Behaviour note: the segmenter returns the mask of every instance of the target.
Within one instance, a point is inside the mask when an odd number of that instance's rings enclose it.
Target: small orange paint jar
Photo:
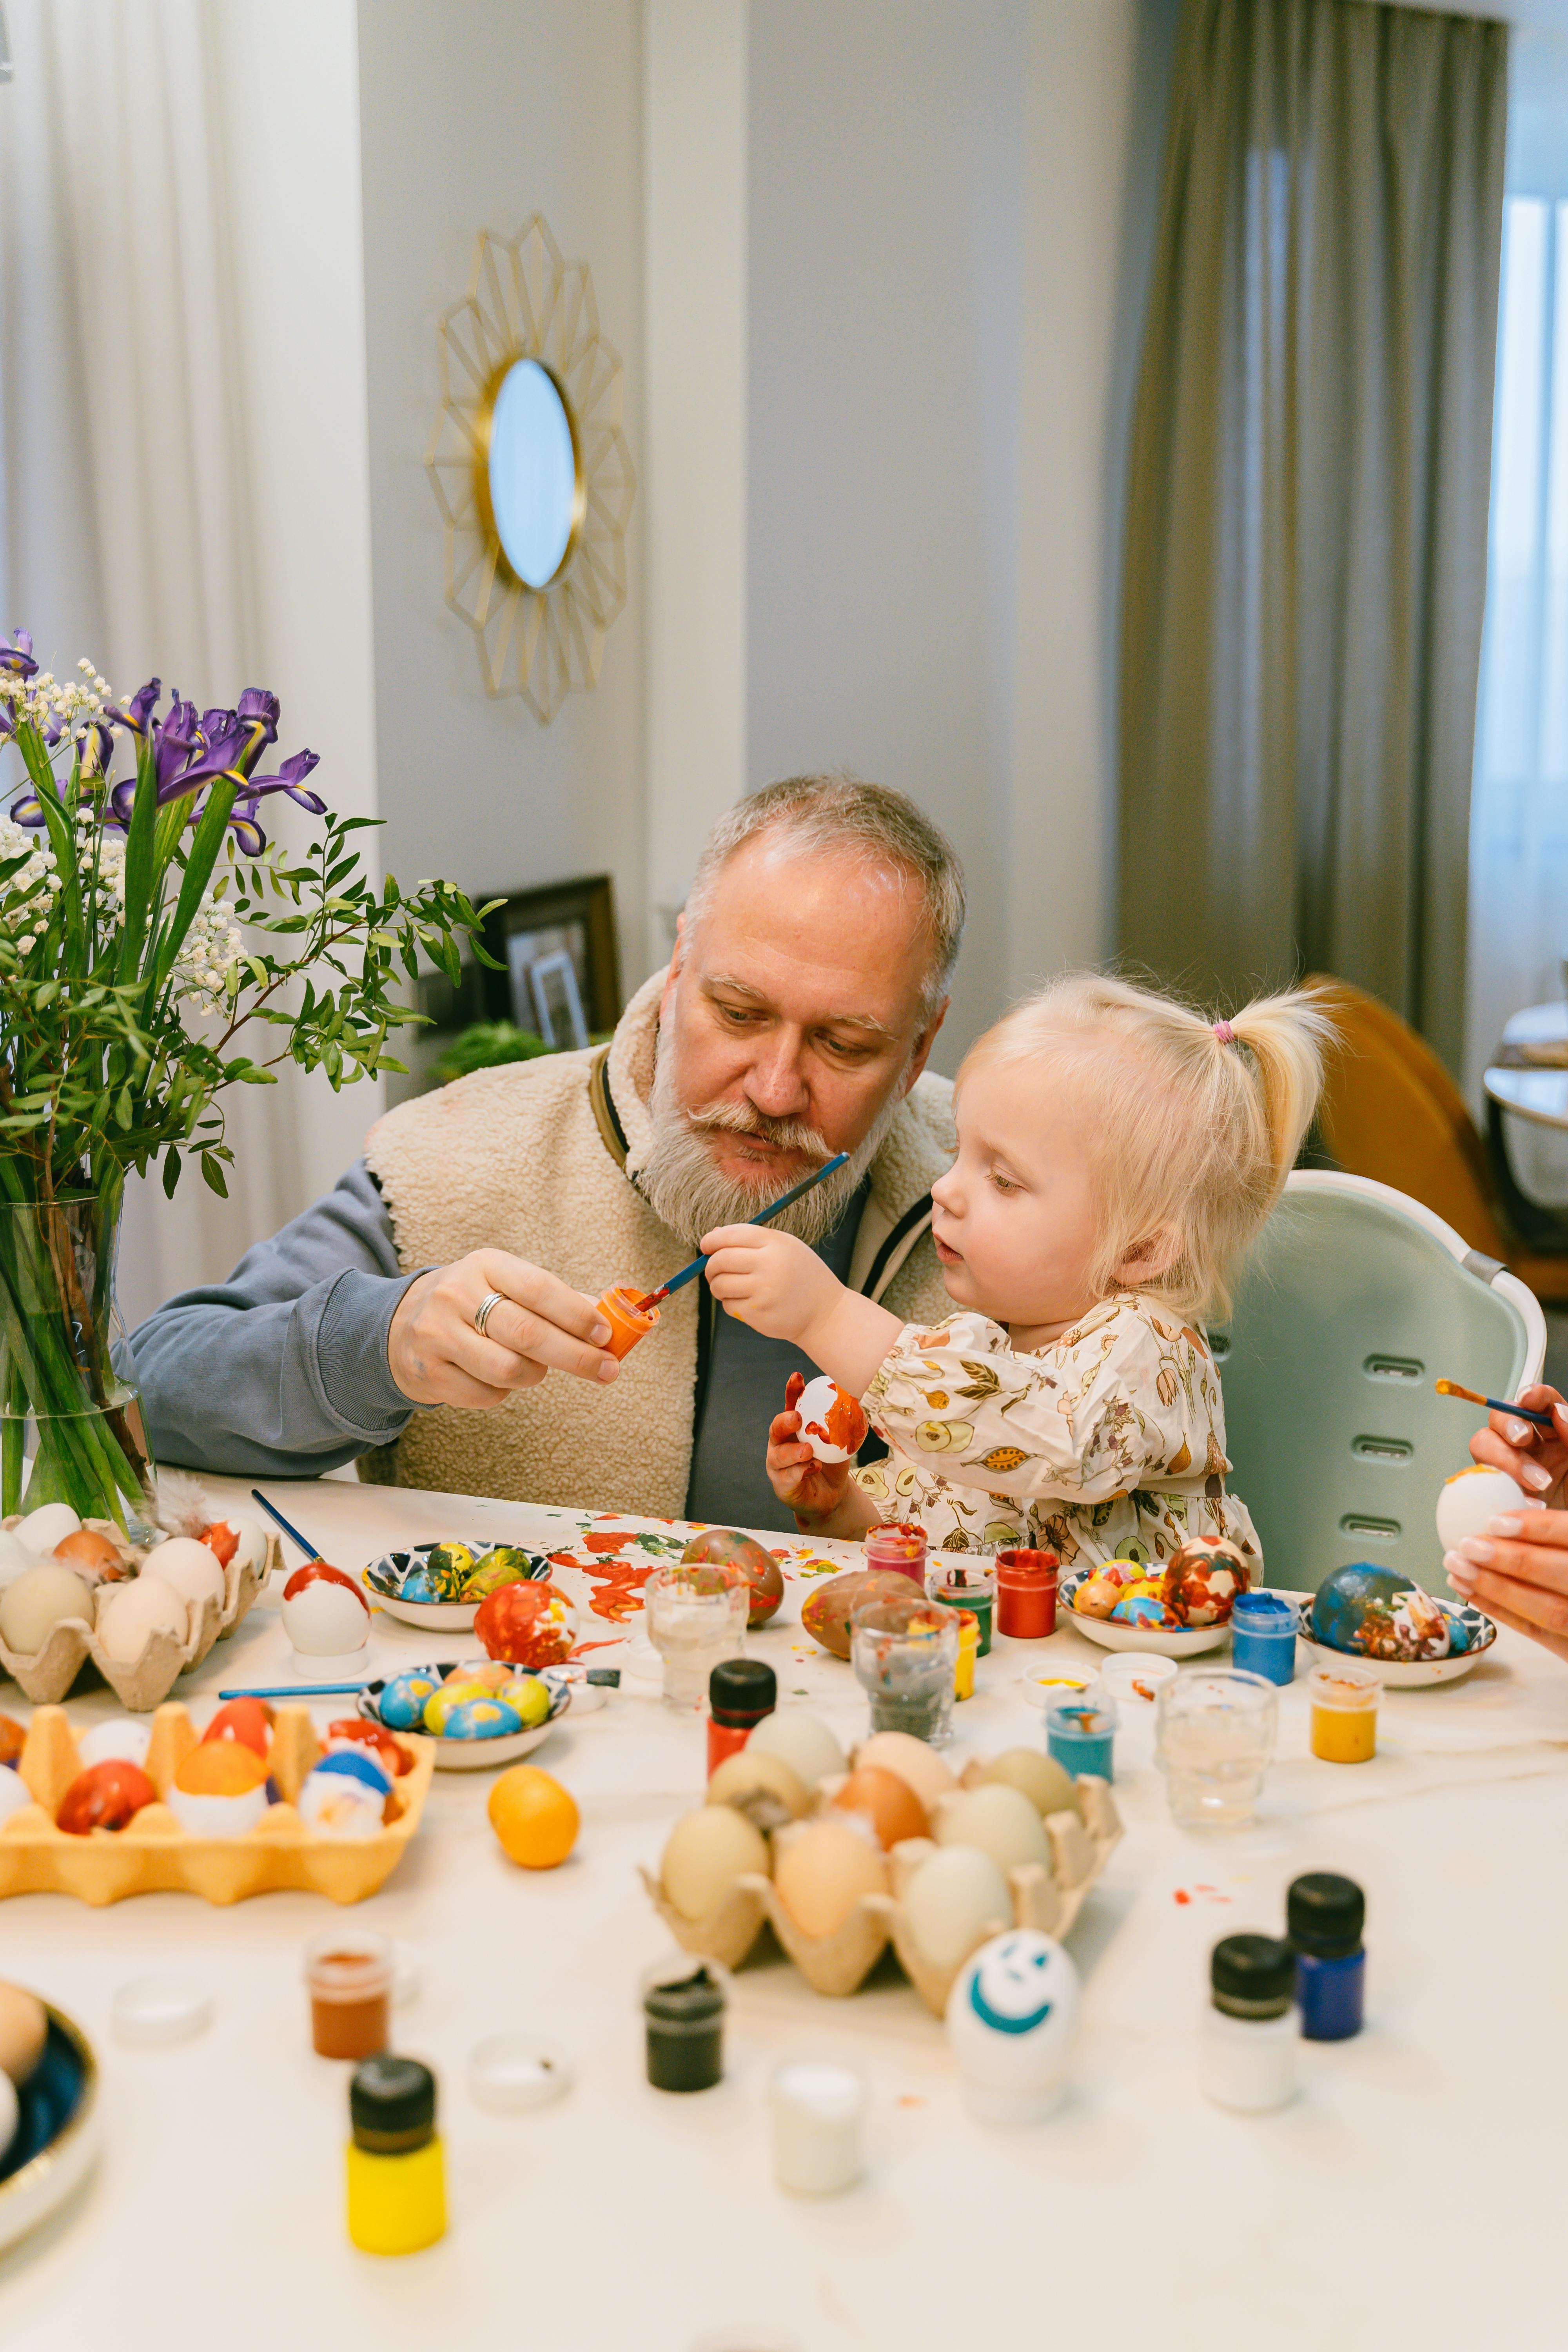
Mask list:
[[[1371,1667],[1347,1660],[1342,1664],[1317,1667],[1307,1676],[1307,1692],[1310,1711],[1310,1746],[1312,1754],[1324,1760],[1353,1764],[1371,1759],[1375,1751],[1377,1714],[1382,1692],[1381,1679]]]
[[[596,1305],[611,1327],[611,1337],[605,1344],[606,1352],[623,1360],[634,1346],[655,1328],[660,1317],[658,1307],[641,1312],[637,1302],[647,1292],[622,1283],[603,1293]]]

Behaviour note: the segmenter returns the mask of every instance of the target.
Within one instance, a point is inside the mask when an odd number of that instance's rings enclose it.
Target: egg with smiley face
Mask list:
[[[1034,1929],[1016,1929],[992,1938],[971,1956],[953,1981],[945,2012],[946,2032],[961,2073],[966,2102],[976,2119],[989,2123],[1016,2124],[1035,2121],[1050,2113],[1060,2100],[1079,2011],[1080,1982],[1075,1963],[1059,1942]]]

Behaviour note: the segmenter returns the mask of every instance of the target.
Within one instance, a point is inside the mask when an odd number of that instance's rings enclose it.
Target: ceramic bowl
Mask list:
[[[0,2249],[5,2249],[40,2224],[69,2197],[88,2173],[96,2154],[99,2137],[98,2069],[92,2050],[80,2028],[47,2003],[48,2032],[45,2051],[37,2071],[19,2094],[21,2118],[17,2137],[0,2161]]]
[[[1358,1651],[1340,1651],[1317,1641],[1311,1631],[1311,1596],[1300,1602],[1298,1633],[1315,1663],[1331,1666],[1342,1657],[1352,1657],[1373,1670],[1387,1688],[1411,1688],[1454,1681],[1468,1674],[1497,1639],[1498,1624],[1473,1604],[1459,1604],[1431,1595],[1447,1617],[1463,1626],[1468,1643],[1466,1650],[1439,1659],[1391,1660],[1367,1655]]]
[[[545,1668],[536,1675],[551,1692],[551,1713],[544,1722],[515,1732],[480,1739],[434,1738],[437,1770],[469,1771],[489,1769],[518,1760],[538,1748],[549,1736],[572,1702],[572,1684],[559,1669]],[[494,1663],[487,1659],[400,1665],[396,1675],[414,1673],[447,1679],[465,1666],[489,1666]],[[358,1713],[380,1725],[379,1698],[387,1683],[398,1677],[390,1675],[371,1682],[357,1698]],[[520,1676],[531,1670],[519,1668]]]
[[[362,1580],[378,1605],[394,1616],[427,1631],[471,1631],[479,1601],[431,1601],[404,1599],[404,1588],[411,1577],[425,1567],[431,1553],[441,1547],[434,1543],[425,1543],[383,1556],[363,1570]],[[472,1553],[475,1572],[499,1549],[519,1552],[530,1564],[526,1581],[550,1578],[551,1565],[546,1556],[521,1547],[476,1543],[468,1547]]]
[[[1066,1623],[1105,1650],[1150,1653],[1178,1659],[1194,1656],[1221,1646],[1230,1641],[1230,1622],[1187,1629],[1164,1630],[1100,1619],[1078,1612],[1072,1604],[1077,1591],[1096,1570],[1085,1568],[1059,1580],[1058,1597],[1058,1628]]]

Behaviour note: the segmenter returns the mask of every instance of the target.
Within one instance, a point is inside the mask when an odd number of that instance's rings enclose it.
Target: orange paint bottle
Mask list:
[[[649,1308],[646,1313],[639,1310],[637,1302],[647,1292],[623,1283],[605,1291],[597,1301],[597,1307],[611,1326],[611,1337],[605,1344],[606,1351],[621,1360],[656,1326],[659,1318],[658,1307]]]

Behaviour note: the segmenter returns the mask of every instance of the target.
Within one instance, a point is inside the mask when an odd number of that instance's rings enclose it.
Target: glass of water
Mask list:
[[[1261,1675],[1243,1671],[1218,1669],[1184,1673],[1160,1687],[1157,1699],[1156,1759],[1165,1775],[1172,1816],[1181,1826],[1226,1829],[1242,1826],[1252,1821],[1264,1777],[1277,1741],[1278,1695],[1274,1685]]]
[[[664,1662],[663,1694],[666,1704],[680,1712],[700,1712],[706,1706],[711,1667],[743,1654],[746,1623],[751,1603],[751,1589],[743,1571],[731,1562],[679,1562],[654,1570],[643,1588],[648,1639]]]

